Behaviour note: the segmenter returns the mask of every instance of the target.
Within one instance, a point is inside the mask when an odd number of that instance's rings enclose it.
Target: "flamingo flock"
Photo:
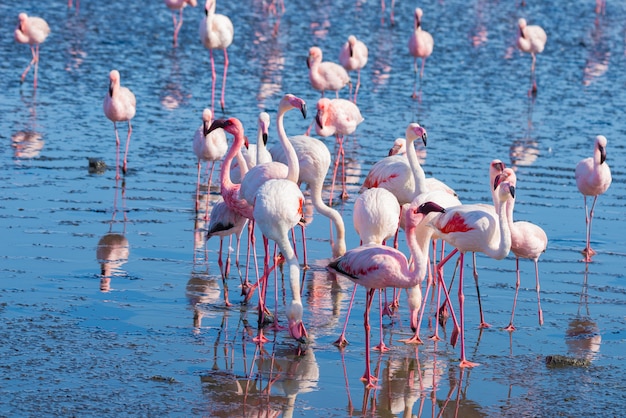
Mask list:
[[[515,332],[514,318],[520,284],[520,259],[530,259],[534,262],[539,326],[544,322],[540,301],[539,258],[548,248],[547,233],[531,221],[514,221],[515,196],[519,186],[516,172],[497,159],[491,162],[489,180],[492,204],[462,204],[454,188],[434,177],[427,177],[416,155],[415,141],[428,144],[426,129],[417,122],[407,123],[404,140],[398,140],[390,154],[370,166],[354,204],[354,227],[361,240],[360,245],[349,248],[346,243],[346,227],[341,213],[332,207],[333,188],[340,160],[342,165],[342,200],[348,200],[344,162],[344,137],[355,134],[366,118],[356,103],[361,81],[361,72],[368,62],[368,47],[352,33],[340,48],[339,63],[323,61],[322,48],[310,46],[306,63],[310,88],[322,94],[316,104],[315,131],[319,137],[335,136],[337,151],[334,157],[329,205],[324,203],[323,192],[332,160],[329,148],[323,141],[308,135],[287,135],[283,117],[289,110],[296,109],[307,119],[307,104],[302,98],[290,93],[284,94],[276,110],[277,144],[268,147],[270,116],[265,111],[258,115],[258,138],[255,149],[249,144],[241,116],[217,117],[213,106],[217,79],[213,51],[223,50],[224,62],[220,106],[224,114],[227,75],[229,62],[227,50],[234,41],[235,28],[229,17],[217,13],[216,0],[206,0],[198,34],[202,45],[209,50],[212,82],[209,105],[201,111],[202,123],[195,131],[191,145],[197,161],[196,186],[196,212],[202,183],[202,162],[208,162],[206,188],[209,195],[215,163],[220,162],[219,199],[204,217],[209,221],[205,238],[220,237],[218,262],[222,276],[225,306],[231,306],[227,291],[230,272],[230,250],[222,263],[223,238],[236,236],[236,266],[239,271],[239,244],[244,228],[248,224],[246,274],[240,279],[245,304],[257,293],[258,305],[258,333],[254,340],[258,345],[267,342],[266,329],[269,322],[278,323],[278,314],[271,314],[268,304],[269,274],[284,266],[291,294],[285,312],[288,334],[297,344],[306,345],[310,340],[306,325],[306,309],[302,301],[301,269],[307,268],[304,208],[309,198],[318,213],[328,218],[331,224],[327,271],[347,278],[355,284],[352,299],[359,285],[366,289],[364,326],[365,370],[362,379],[370,389],[377,386],[370,367],[370,310],[376,290],[406,289],[413,336],[403,341],[409,344],[421,344],[420,329],[430,290],[444,296],[453,324],[450,342],[454,347],[460,338],[460,368],[477,366],[467,356],[465,338],[464,258],[466,253],[481,254],[499,261],[513,253],[516,260],[515,292],[510,322],[504,329]],[[593,143],[593,155],[576,164],[574,176],[577,187],[584,198],[586,234],[583,262],[589,263],[597,252],[591,248],[591,226],[598,197],[607,191],[612,180],[607,160],[607,138],[598,134]],[[109,86],[103,101],[104,115],[113,122],[116,141],[116,180],[127,174],[129,147],[137,103],[134,93],[122,84],[120,72],[114,68],[109,74]],[[34,64],[33,88],[37,88],[39,47],[51,32],[44,19],[20,13],[14,35],[16,41],[31,46],[32,59],[20,77],[22,82]],[[434,51],[433,35],[422,28],[424,12],[420,7],[414,9],[414,25],[408,43],[408,54],[413,60],[415,82],[412,97],[417,98],[417,84],[424,76],[425,61]],[[530,96],[537,95],[536,58],[545,48],[547,36],[543,29],[519,18],[517,44],[520,51],[532,55]],[[262,232],[264,252],[263,273],[251,284],[247,273],[251,248],[256,263],[255,226]],[[165,0],[174,24],[173,46],[177,47],[185,6],[197,6],[196,0]],[[445,282],[443,269],[456,254],[459,268],[457,303],[453,302]],[[410,258],[398,248],[385,245],[385,241],[398,234],[400,229],[404,230]],[[117,122],[128,122],[128,128],[123,159],[120,164],[120,143]],[[350,91],[348,100],[338,97],[344,87],[353,85],[349,72],[357,72],[354,94]],[[293,228],[302,227],[302,258],[297,255],[297,245]],[[450,251],[437,260],[436,242],[447,245]],[[336,345],[345,346],[347,319]],[[270,239],[277,249],[270,266]],[[432,339],[439,340],[437,319]],[[324,97],[326,91],[335,92],[335,98]],[[387,349],[381,337],[379,351]],[[589,210],[586,197],[594,197]],[[308,189],[306,197],[301,188],[305,183]],[[381,324],[383,312],[390,312],[381,304]],[[483,319],[481,306],[481,326],[487,326]],[[235,160],[239,171],[234,174]]]

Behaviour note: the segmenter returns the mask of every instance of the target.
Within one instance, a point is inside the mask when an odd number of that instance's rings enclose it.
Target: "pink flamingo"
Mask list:
[[[416,196],[426,191],[441,189],[455,196],[456,192],[439,180],[431,177],[427,178],[417,158],[413,141],[420,138],[426,146],[427,138],[426,130],[417,123],[412,123],[407,126],[406,133],[407,155],[394,155],[386,157],[374,164],[364,180],[361,191],[374,187],[382,187],[392,192],[396,197],[400,205],[411,202]]]
[[[226,137],[223,130],[216,130],[208,134],[208,130],[213,120],[213,113],[209,108],[204,108],[202,115],[203,124],[196,130],[193,140],[193,150],[197,158],[197,176],[196,199],[196,212],[198,209],[198,202],[200,186],[200,179],[202,162],[205,161],[210,164],[210,172],[207,185],[207,192],[210,192],[211,183],[215,165],[215,162],[221,160],[225,154],[228,148]]]
[[[331,262],[327,267],[329,271],[346,277],[355,283],[363,286],[367,289],[366,308],[364,316],[366,369],[362,379],[366,382],[368,388],[375,387],[374,378],[370,371],[370,334],[369,314],[375,290],[389,287],[404,288],[414,288],[422,279],[426,271],[426,263],[421,262],[424,258],[415,233],[415,227],[423,220],[429,209],[425,207],[406,212],[405,217],[407,243],[413,259],[413,268],[410,268],[406,256],[396,249],[378,244],[367,244],[348,251],[341,257]],[[422,297],[417,297],[418,302]]]
[[[335,158],[331,191],[331,201],[340,158],[342,163],[342,199],[348,199],[345,175],[345,155],[343,147],[344,136],[354,133],[358,125],[364,120],[357,105],[350,101],[343,99],[336,99],[320,98],[317,103],[317,113],[315,118],[316,122],[315,128],[318,135],[325,137],[335,134],[338,147],[337,155]]]
[[[355,229],[360,238],[360,245],[375,244],[380,244],[384,245],[387,239],[394,236],[398,228],[400,217],[400,207],[394,195],[390,192],[381,188],[373,188],[365,191],[359,195],[355,201],[353,211],[353,221]],[[347,325],[356,291],[357,285],[355,282],[347,312],[341,336],[333,343],[341,348],[349,343],[345,337]],[[382,308],[381,310],[380,321],[381,339],[380,344],[377,348],[382,351],[386,350],[382,336]]]
[[[605,14],[606,6],[606,1],[604,0],[596,0],[596,2],[595,13],[598,14],[604,15]]]
[[[296,183],[287,179],[270,179],[261,186],[257,193],[254,205],[254,216],[255,222],[263,233],[266,254],[269,253],[267,240],[272,239],[277,244],[289,269],[289,279],[292,295],[291,304],[287,307],[288,329],[291,336],[300,343],[306,343],[307,333],[302,321],[303,315],[303,307],[300,294],[300,268],[297,258],[289,241],[288,232],[300,222],[303,216],[304,196]],[[266,341],[260,326],[258,340]]]
[[[193,7],[197,6],[197,0],[164,0],[165,5],[172,11],[172,18],[174,27],[173,44],[174,47],[177,47],[177,41],[179,30],[181,29],[183,22],[183,9],[188,5]],[[177,20],[176,16],[176,11],[178,11],[179,16]]]
[[[395,24],[394,16],[394,12],[395,0],[391,0],[390,11],[390,24],[393,25]],[[381,23],[385,24],[384,23],[384,16],[386,7],[385,4],[385,0],[381,0]]]
[[[445,213],[441,213],[435,216],[429,223],[440,237],[455,248],[437,266],[437,273],[441,283],[443,267],[454,254],[459,253],[460,270],[459,275],[459,301],[460,321],[457,321],[453,311],[451,313],[455,326],[460,322],[461,344],[461,358],[460,367],[472,367],[478,364],[466,360],[464,336],[464,303],[463,284],[464,256],[466,252],[481,252],[494,259],[502,259],[508,255],[511,245],[511,235],[508,223],[506,207],[506,202],[513,197],[514,189],[509,188],[507,184],[503,183],[501,188],[496,186],[494,197],[495,216],[493,210],[481,204],[468,204],[456,206],[445,209]]]
[[[310,191],[310,195],[312,203],[316,210],[322,215],[328,218],[334,224],[336,233],[336,240],[331,240],[332,256],[334,259],[344,254],[346,250],[345,237],[345,228],[342,216],[338,211],[326,205],[322,198],[322,191],[324,184],[331,162],[331,156],[327,146],[319,139],[303,135],[298,135],[289,138],[291,143],[297,154],[300,167],[300,174],[298,180],[299,184],[306,183]],[[275,161],[287,162],[283,147],[278,144],[269,149],[272,156]]]
[[[80,4],[80,0],[77,0],[76,3],[76,12],[78,13],[79,8]],[[73,0],[68,0],[68,8],[72,8],[73,6]]]
[[[346,43],[340,48],[339,61],[346,71],[357,71],[357,79],[353,101],[355,104],[357,100],[358,90],[360,86],[360,73],[362,68],[367,64],[368,58],[368,48],[362,41],[357,39],[355,35],[350,35]]]
[[[601,135],[595,137],[594,146],[593,157],[589,157],[582,160],[577,164],[575,171],[575,177],[578,190],[583,194],[584,198],[586,229],[586,247],[582,252],[585,257],[584,262],[592,262],[591,257],[597,253],[590,246],[591,227],[595,206],[598,196],[606,192],[612,181],[611,171],[606,160],[606,154],[607,138]],[[587,200],[587,196],[593,196],[593,202],[590,211],[588,211]]]
[[[119,170],[119,164],[120,142],[116,124],[117,122],[128,121],[128,130],[123,163],[123,173],[126,174],[127,170],[127,157],[132,130],[131,119],[135,116],[136,110],[136,99],[134,94],[126,87],[120,86],[120,73],[116,70],[112,70],[109,75],[110,82],[108,92],[104,99],[103,106],[105,115],[114,123],[114,127],[116,139],[116,179],[120,179]]]
[[[209,51],[210,55],[212,75],[211,98],[211,107],[213,110],[215,88],[216,76],[215,65],[213,55],[213,49],[222,49],[224,54],[224,67],[220,105],[223,112],[225,107],[225,102],[224,98],[228,66],[228,56],[227,49],[233,41],[234,29],[231,20],[225,15],[215,13],[216,7],[216,0],[206,0],[205,7],[205,16],[202,20],[199,28],[200,38],[203,44]]]
[[[321,48],[313,46],[309,50],[309,54],[307,60],[307,66],[309,69],[309,79],[313,88],[321,92],[323,98],[325,90],[335,91],[337,99],[338,97],[338,91],[348,84],[351,84],[350,78],[346,70],[340,65],[336,63],[328,61],[322,61],[323,56]]]
[[[517,297],[520,285],[520,279],[519,258],[525,258],[533,260],[535,266],[536,284],[539,325],[543,325],[543,315],[540,303],[540,287],[538,267],[538,258],[547,249],[548,239],[546,233],[542,228],[532,223],[524,221],[513,221],[513,215],[515,199],[514,198],[507,201],[507,216],[511,233],[511,251],[516,255],[516,288],[510,323],[504,330],[513,331],[516,329],[513,323]],[[505,168],[503,172],[496,181],[500,183],[507,182],[511,190],[515,190],[517,178],[515,172],[509,168]]]
[[[531,71],[531,90],[529,91],[529,95],[535,95],[537,92],[537,85],[535,75],[535,71],[536,55],[543,51],[547,40],[547,36],[543,28],[537,25],[527,25],[525,18],[519,18],[518,23],[519,31],[517,41],[518,48],[523,52],[530,53],[532,58]]]
[[[32,55],[32,59],[20,77],[23,84],[25,78],[31,67],[34,63],[34,88],[37,89],[37,80],[39,57],[39,45],[44,42],[50,33],[50,29],[47,23],[43,18],[37,17],[30,17],[25,13],[20,13],[18,16],[19,22],[14,32],[14,38],[18,43],[29,44]]]
[[[409,52],[414,59],[414,68],[415,76],[414,91],[412,95],[413,98],[417,98],[417,59],[421,57],[421,69],[419,75],[421,85],[424,69],[426,59],[431,55],[434,47],[434,41],[432,35],[428,32],[422,29],[422,20],[423,12],[421,8],[416,8],[414,12],[414,30],[408,42],[408,46]]]
[[[206,237],[207,241],[214,236],[218,236],[220,240],[218,262],[222,275],[224,291],[224,300],[226,306],[231,306],[228,297],[228,290],[226,280],[228,277],[230,269],[230,249],[232,242],[232,236],[235,235],[236,241],[236,265],[239,269],[239,258],[240,238],[248,219],[233,211],[220,197],[212,208]],[[229,242],[227,250],[226,264],[224,269],[222,258],[223,238],[229,236]]]

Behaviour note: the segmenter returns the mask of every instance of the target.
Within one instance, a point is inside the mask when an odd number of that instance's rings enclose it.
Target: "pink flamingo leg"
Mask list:
[[[366,302],[366,307],[364,315],[365,343],[366,348],[365,355],[366,367],[365,372],[361,379],[363,381],[367,383],[365,387],[369,389],[377,387],[375,383],[377,379],[371,374],[370,361],[370,328],[369,317],[371,306],[373,300],[374,294],[376,289],[369,289],[367,293]]]
[[[39,52],[39,45],[38,43],[35,47],[34,62],[34,83],[33,88],[36,89],[37,87],[38,72]]]
[[[222,112],[224,112],[225,106],[225,91],[227,75],[228,65],[229,63],[227,51],[228,50],[224,49],[224,69],[222,85],[221,97],[221,101],[220,101]]]
[[[544,321],[543,318],[543,314],[540,302],[540,285],[539,278],[538,265],[538,261],[536,258],[534,261],[535,266],[536,280],[537,306],[538,304],[538,315],[539,325],[542,326]]]
[[[30,46],[31,50],[32,58],[30,62],[24,71],[21,76],[21,82],[23,83],[25,79],[25,78],[33,64],[36,62],[37,58],[37,54],[35,50],[34,46]],[[36,87],[36,82],[35,85]]]
[[[356,294],[357,284],[354,285],[349,305],[346,313],[346,317],[342,331],[341,335],[339,337],[333,344],[341,348],[349,344],[345,337],[348,321],[351,311],[355,295]]]
[[[481,299],[479,286],[478,281],[478,274],[476,264],[476,253],[472,253],[473,259],[473,275],[477,294],[479,309],[480,319],[480,323],[479,328],[488,328],[492,326],[485,322]]]
[[[178,21],[177,21],[175,13],[172,13],[172,15],[174,26],[173,47],[177,47],[178,43],[177,42],[178,34],[182,26],[183,22],[183,9],[181,8],[179,13],[179,17]]]
[[[355,88],[354,98],[354,102],[356,105],[358,92],[360,85],[360,75],[361,69],[358,69],[357,72],[357,80]]]
[[[441,260],[437,266],[437,279],[439,283],[439,292],[443,291],[450,311],[450,314],[453,320],[454,329],[452,333],[451,340],[451,345],[455,347],[458,336],[460,328],[455,314],[452,306],[450,297],[443,278],[443,267],[448,261],[452,256],[459,251],[455,248],[445,258]],[[434,336],[430,339],[439,340],[438,334],[439,314],[439,310],[437,310],[435,327],[436,331]]]
[[[592,221],[594,213],[594,209],[597,201],[597,196],[594,197],[590,211],[588,213],[587,201],[587,197],[584,195],[585,209],[586,233],[586,246],[583,252],[585,262],[590,262],[592,261],[591,257],[596,254],[596,251],[591,248],[590,243]]]
[[[213,54],[213,50],[209,49],[211,65],[212,82],[211,89],[211,109],[214,113],[214,101],[215,89],[216,75],[214,59]]]
[[[513,324],[514,319],[514,315],[516,306],[516,302],[518,295],[520,284],[520,275],[519,262],[519,258],[516,257],[516,283],[514,300],[511,317],[509,325],[505,328],[503,329],[511,332],[516,330],[516,328]]]
[[[132,126],[130,120],[128,122],[128,130],[124,156],[123,165],[123,174],[125,175],[127,171],[127,156],[129,148],[130,141],[132,130]]]
[[[115,120],[114,123],[114,128],[116,140],[116,180],[119,180],[121,177],[119,173],[120,161],[120,141],[118,132]]]
[[[379,295],[379,321],[380,341],[379,345],[373,347],[373,350],[380,351],[381,353],[386,352],[390,350],[386,345],[384,342],[383,334],[382,305],[382,289],[380,289],[378,293]]]
[[[462,251],[459,256],[460,263],[459,284],[459,290],[458,294],[459,302],[460,319],[461,335],[461,361],[459,365],[462,368],[468,367],[469,368],[474,367],[478,365],[478,363],[471,362],[466,359],[465,346],[464,307],[465,301],[465,297],[463,291],[463,282],[464,260],[464,254]]]

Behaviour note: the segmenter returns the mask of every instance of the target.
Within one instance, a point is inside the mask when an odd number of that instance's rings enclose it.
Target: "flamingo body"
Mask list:
[[[368,58],[368,48],[362,41],[357,39],[354,35],[350,35],[346,43],[340,48],[339,61],[346,71],[357,71],[357,80],[355,88],[354,99],[355,104],[360,84],[360,73],[362,69],[367,64]]]
[[[416,8],[414,11],[414,29],[408,41],[408,49],[410,54],[414,60],[414,71],[417,77],[417,59],[422,59],[419,75],[420,80],[422,79],[426,60],[432,53],[434,48],[434,41],[432,35],[428,32],[422,29],[422,20],[423,12],[421,8]],[[417,79],[414,88],[413,97],[417,97]]]
[[[346,70],[340,65],[336,63],[328,61],[322,61],[323,57],[322,50],[318,47],[310,47],[307,60],[307,64],[309,68],[309,79],[313,88],[321,92],[323,97],[325,91],[335,91],[338,96],[338,91],[350,83],[350,78]]]
[[[532,59],[531,68],[531,90],[529,91],[529,95],[534,95],[537,91],[537,85],[535,77],[535,73],[536,55],[540,53],[544,50],[547,39],[547,36],[543,28],[537,25],[527,25],[525,18],[520,18],[518,21],[518,30],[517,47],[523,52],[531,54]]]
[[[32,59],[24,71],[21,76],[21,82],[23,82],[32,65],[35,64],[33,85],[36,90],[37,84],[37,77],[39,57],[39,45],[44,42],[50,33],[50,29],[48,24],[43,18],[37,17],[30,17],[25,13],[21,12],[18,16],[19,21],[14,33],[14,38],[18,43],[27,44],[31,47]]]
[[[182,26],[183,22],[183,9],[188,5],[193,7],[197,6],[197,0],[164,0],[165,5],[172,11],[172,18],[174,27],[173,44],[176,48],[177,44],[178,34]],[[176,17],[176,12],[178,12],[179,18]]]

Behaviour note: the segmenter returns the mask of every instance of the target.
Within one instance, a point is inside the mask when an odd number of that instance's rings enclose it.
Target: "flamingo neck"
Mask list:
[[[406,227],[405,230],[407,242],[413,261],[414,266],[411,272],[411,277],[410,279],[414,287],[422,281],[426,274],[428,263],[428,245],[430,241],[430,236],[427,236],[420,234],[420,238],[418,241],[418,235],[416,232],[416,227]]]
[[[225,156],[221,166],[220,179],[220,185],[222,191],[228,190],[233,188],[234,184],[231,179],[230,174],[231,165],[234,158],[239,153],[244,142],[244,138],[242,133],[238,132],[235,136],[232,144]],[[245,167],[247,168],[247,164]]]
[[[346,252],[345,231],[345,227],[343,219],[338,211],[335,210],[325,204],[322,198],[322,182],[317,181],[309,184],[312,203],[318,212],[322,215],[330,219],[334,224],[336,232],[336,239],[334,243],[331,242],[332,246],[333,258],[340,257]]]
[[[498,260],[506,257],[510,251],[512,241],[511,236],[511,231],[507,214],[508,201],[503,203],[497,196],[494,204],[498,219],[499,230],[500,236],[496,246],[489,249],[489,253],[485,253],[490,257]]]
[[[284,114],[292,108],[288,108],[280,107],[277,118],[277,128],[280,142],[284,150],[287,161],[288,170],[287,179],[296,183],[298,182],[300,169],[299,162],[296,152],[288,138],[285,131],[283,122]]]
[[[407,141],[406,145],[407,149],[406,155],[414,178],[415,183],[415,187],[414,196],[417,196],[425,192],[426,192],[426,178],[425,173],[418,160],[414,143],[414,140],[409,140],[407,137]]]

